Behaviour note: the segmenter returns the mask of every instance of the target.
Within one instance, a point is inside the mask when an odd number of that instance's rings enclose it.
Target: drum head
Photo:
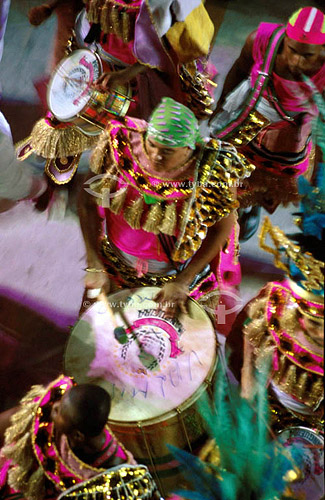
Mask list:
[[[191,299],[188,302],[188,315],[183,314],[173,319],[166,319],[153,299],[158,292],[158,288],[150,287],[132,290],[124,290],[109,296],[108,299],[113,309],[117,324],[125,329],[127,334],[126,343],[122,344],[116,339],[117,333],[112,326],[110,316],[105,305],[99,301],[90,307],[76,324],[72,331],[65,355],[65,371],[74,377],[78,383],[91,382],[101,384],[111,395],[113,404],[109,419],[124,422],[134,422],[158,417],[180,406],[194,394],[211,374],[215,367],[217,344],[214,329],[210,320],[204,309]]]
[[[57,119],[63,122],[69,121],[75,117],[85,108],[91,97],[93,91],[91,86],[98,78],[102,71],[102,67],[99,57],[94,53],[87,49],[78,49],[66,58],[61,61],[54,71],[48,88],[47,99],[48,105],[50,110]]]
[[[302,478],[296,482],[289,485],[292,490],[300,499],[299,495],[304,494],[306,499],[311,500],[320,500],[324,495],[324,438],[312,429],[296,426],[298,427],[291,427],[279,433],[278,440],[285,448],[290,449],[293,445],[301,451],[303,458]]]

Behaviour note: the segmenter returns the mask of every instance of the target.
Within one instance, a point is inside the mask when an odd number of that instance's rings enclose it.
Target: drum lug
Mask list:
[[[164,491],[157,472],[154,461],[154,458],[151,452],[151,450],[144,431],[141,421],[137,421],[137,426],[141,433],[147,452],[150,462],[152,470],[155,476],[155,479],[158,485],[158,489],[162,492]]]
[[[187,443],[188,448],[191,453],[193,452],[191,444],[186,428],[181,414],[182,414],[182,410],[178,407],[177,406],[176,411],[178,415],[178,419],[181,425],[183,431],[184,437]]]

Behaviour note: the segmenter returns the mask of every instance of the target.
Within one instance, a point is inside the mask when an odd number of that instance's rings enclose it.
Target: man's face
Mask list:
[[[299,78],[303,74],[308,76],[313,75],[315,71],[319,68],[320,60],[324,52],[324,46],[311,44],[301,43],[285,36],[283,55],[285,57],[289,70],[295,78]]]
[[[69,435],[72,429],[70,418],[71,410],[70,404],[68,396],[68,391],[63,396],[60,401],[55,402],[52,407],[51,414],[51,420],[53,421],[56,435],[60,435],[62,434]]]
[[[178,167],[182,166],[191,155],[193,151],[188,147],[175,147],[171,148],[160,144],[151,136],[147,136],[145,143],[147,153],[151,163],[156,171],[163,173],[173,172],[177,171]]]

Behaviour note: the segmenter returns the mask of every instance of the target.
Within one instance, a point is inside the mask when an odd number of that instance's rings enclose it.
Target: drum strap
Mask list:
[[[242,106],[241,110],[237,116],[225,126],[217,132],[217,138],[222,139],[226,138],[231,134],[237,131],[249,117],[250,113],[255,109],[261,97],[264,90],[267,86],[271,75],[278,50],[283,40],[285,32],[285,28],[280,25],[273,33],[269,41],[260,71],[254,85]]]
[[[175,246],[176,240],[175,236],[169,236],[165,234],[159,233],[158,237],[161,244],[169,260],[173,267],[177,272],[181,272],[187,265],[189,263],[190,259],[189,259],[183,263],[178,265],[172,260],[171,256]],[[209,274],[211,270],[208,263],[200,273],[196,275],[194,279],[188,288],[191,290],[203,279]]]
[[[176,262],[172,260],[171,256],[174,250],[176,242],[176,237],[167,235],[162,233],[158,233],[158,238],[163,249],[169,261],[174,269],[178,272],[180,272],[185,268],[188,261],[184,263],[180,264],[174,263]]]

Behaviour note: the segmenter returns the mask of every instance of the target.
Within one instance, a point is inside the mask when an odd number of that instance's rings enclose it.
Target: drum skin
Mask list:
[[[94,89],[93,85],[102,73],[103,69],[100,57],[89,49],[77,49],[59,63],[52,74],[48,87],[47,98],[48,107],[52,114],[61,122],[71,122],[86,135],[92,136],[99,135],[112,117],[122,117],[126,115],[131,101],[131,90],[129,84],[121,85],[116,85],[107,92],[103,93]]]
[[[124,290],[108,297],[109,304],[117,304],[113,314],[120,326],[127,323],[132,326],[129,342],[123,345],[117,342],[104,305],[97,302],[84,313],[73,329],[65,354],[65,371],[74,377],[78,383],[90,382],[100,384],[111,394],[112,402],[109,425],[116,436],[134,456],[138,462],[148,466],[156,481],[161,492],[165,496],[178,488],[183,481],[179,467],[168,449],[167,444],[195,452],[205,437],[204,425],[197,408],[197,403],[202,395],[211,390],[217,361],[217,341],[213,326],[206,312],[191,298],[188,302],[189,314],[169,321],[155,308],[153,298],[160,289],[150,287],[135,290]],[[131,338],[135,334],[147,351],[159,358],[158,369],[151,371],[139,362],[139,341]],[[132,300],[132,307],[123,307]]]

